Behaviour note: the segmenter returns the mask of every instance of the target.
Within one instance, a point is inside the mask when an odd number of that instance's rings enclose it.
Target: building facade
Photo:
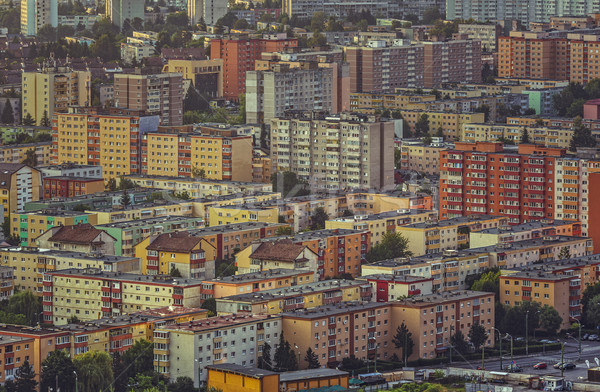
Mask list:
[[[50,0],[23,0],[20,5],[21,9],[20,16],[21,34],[26,35],[33,36],[37,35],[39,29],[46,25],[50,25],[53,27],[58,27],[58,7],[57,2]]]

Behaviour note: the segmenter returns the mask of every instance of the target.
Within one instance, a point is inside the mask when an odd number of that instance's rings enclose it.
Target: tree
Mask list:
[[[422,114],[419,118],[415,125],[415,136],[419,137],[424,136],[429,133],[430,127],[429,122],[429,118],[427,114]]]
[[[112,383],[113,379],[112,364],[112,360],[109,354],[103,351],[89,351],[75,357],[73,364],[77,370],[79,389],[84,392],[94,392],[100,390],[107,390]]]
[[[308,184],[303,180],[298,179],[296,173],[289,171],[282,172],[278,172],[271,175],[271,180],[273,187],[273,191],[276,192],[282,193],[282,197],[285,198],[308,195],[311,191],[308,188]]]
[[[460,329],[459,328],[450,338],[450,343],[454,350],[462,354],[467,353],[468,349],[468,345],[465,339],[464,335]]]
[[[367,261],[371,262],[402,257],[411,257],[413,252],[408,249],[408,239],[399,233],[391,232],[386,232],[383,236],[382,240],[379,244],[373,245],[365,257]]]
[[[275,235],[278,236],[292,235],[293,233],[293,231],[291,227],[289,226],[279,226],[275,232]]]
[[[110,61],[119,60],[120,54],[113,37],[107,34],[104,34],[97,39],[91,46],[90,48],[92,56],[101,58],[105,61]]]
[[[182,275],[180,271],[174,266],[176,265],[172,265],[170,271],[169,275],[172,277],[182,277]]]
[[[563,321],[562,318],[558,312],[554,307],[548,305],[544,305],[539,316],[539,324],[540,328],[544,329],[549,335],[555,335],[560,328]]]
[[[40,321],[39,317],[42,310],[41,298],[35,295],[32,291],[27,290],[25,291],[19,291],[9,298],[8,303],[4,310],[7,312],[14,314],[19,314],[24,315],[29,325],[35,325]]]
[[[325,223],[329,218],[329,216],[323,207],[317,207],[314,211],[311,217],[311,230],[317,230],[324,229],[325,227]]]
[[[38,29],[37,36],[37,38],[39,42],[55,42],[57,39],[57,29],[49,24],[47,24]]]
[[[594,302],[591,302],[592,298],[596,296],[596,295],[600,295],[600,283],[595,283],[595,284],[587,286],[583,292],[581,299],[582,311],[582,324],[588,324],[587,318],[587,314],[588,306]]]
[[[583,125],[581,117],[578,116],[573,119],[573,134],[572,138],[570,142],[569,151],[575,152],[578,147],[596,147],[596,141],[589,128]]]
[[[208,298],[203,301],[201,308],[206,309],[209,311],[209,316],[216,316],[217,312],[216,306],[216,302],[215,298]]]
[[[572,258],[571,257],[569,248],[565,246],[566,247],[562,247],[559,253],[558,258],[560,260]]]
[[[2,113],[0,117],[0,122],[6,124],[14,124],[15,120],[13,112],[13,108],[11,103],[9,99],[6,99],[4,107]]]
[[[190,83],[185,98],[183,102],[184,108],[184,113],[190,111],[203,111],[207,110],[209,106],[208,101],[205,97],[201,96],[192,83]]]
[[[184,376],[179,376],[174,382],[169,384],[168,387],[169,392],[197,392],[198,389],[194,387],[194,381],[190,377]]]
[[[56,350],[51,352],[47,358],[41,363],[40,384],[40,391],[48,391],[50,387],[54,390],[57,384],[61,392],[73,392],[75,389],[75,373],[76,369],[68,353],[62,350]]]
[[[35,379],[35,372],[32,366],[26,358],[24,362],[16,371],[15,374],[15,388],[16,392],[30,392],[35,391],[36,387],[38,383]]]
[[[525,326],[527,318],[528,331],[535,331],[539,326],[539,320],[541,312],[541,307],[540,303],[532,301],[524,301],[518,305],[508,308],[502,320],[502,330],[512,334],[519,334],[523,332],[523,326]]]
[[[318,32],[314,32],[312,36],[307,41],[307,46],[310,47],[319,47],[327,45],[327,38],[321,33],[317,31]]]
[[[112,354],[112,368],[114,380],[113,382],[114,390],[118,392],[126,391],[128,379],[127,376],[127,369],[126,364],[123,363],[121,354],[118,350]]]
[[[38,160],[36,152],[34,148],[32,148],[25,151],[25,159],[21,162],[24,164],[32,167],[36,167],[38,164]]]
[[[151,376],[154,374],[153,357],[153,342],[142,339],[135,342],[131,348],[123,353],[121,358],[123,363],[129,366],[127,369],[127,379],[134,377],[137,375],[147,375]]]
[[[249,28],[250,26],[246,19],[242,18],[243,19],[239,19],[233,24],[232,28],[238,30],[244,30]]]
[[[197,178],[204,179],[206,178],[206,174],[205,169],[200,169],[196,166],[193,166],[191,170],[192,178]]]
[[[42,118],[40,122],[40,126],[45,127],[50,127],[51,124],[49,119],[47,110],[45,110],[43,114]]]
[[[131,205],[131,198],[127,191],[128,190],[123,190],[122,195],[120,199],[120,202],[121,206],[126,207],[130,205]]]
[[[116,179],[114,178],[110,178],[107,182],[105,188],[113,192],[117,190],[117,186]]]
[[[308,366],[308,369],[317,369],[321,367],[317,354],[313,352],[312,348],[309,347],[306,352],[305,358],[303,359],[307,362]]]
[[[478,323],[473,323],[469,331],[468,336],[471,343],[472,343],[476,350],[480,348],[484,344],[487,339],[488,335],[484,326]]]
[[[261,356],[258,361],[258,367],[262,369],[271,370],[273,369],[271,358],[271,347],[268,342],[265,341],[263,345],[262,352]]]
[[[589,301],[587,305],[585,314],[587,323],[593,325],[600,325],[600,294],[593,296]]]
[[[500,276],[501,272],[498,267],[495,267],[481,274],[481,276],[473,282],[470,289],[474,291],[479,291],[490,292],[495,293],[497,299],[499,298]]]
[[[285,340],[283,332],[280,335],[279,343],[276,348],[273,360],[274,360],[274,370],[279,371],[288,371],[297,370],[298,366],[297,358],[288,341]]]
[[[310,29],[313,33],[323,31],[323,30],[325,26],[326,18],[325,13],[321,11],[318,11],[313,13],[313,17],[312,17],[310,25]]]
[[[402,348],[402,352],[404,359],[404,364],[406,365],[408,358],[413,354],[414,343],[412,337],[412,333],[408,329],[403,321],[402,324],[397,328],[396,333],[392,339],[392,342],[395,346],[398,349]]]
[[[444,18],[443,17],[443,16],[437,7],[433,7],[428,9],[423,13],[423,24],[427,25],[432,24],[436,21]]]
[[[522,144],[526,144],[530,143],[530,140],[528,131],[526,127],[524,127],[522,131],[521,138],[521,142]]]
[[[28,111],[22,119],[22,124],[25,125],[34,125],[35,123],[35,121],[29,112]]]

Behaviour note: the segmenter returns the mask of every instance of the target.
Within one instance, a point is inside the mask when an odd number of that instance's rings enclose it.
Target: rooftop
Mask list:
[[[565,243],[581,241],[591,241],[591,238],[585,237],[554,235],[556,236],[549,236],[533,239],[529,239],[507,243],[501,243],[494,245],[476,248],[472,248],[467,251],[477,253],[491,253],[506,252],[514,250],[528,249],[538,247],[554,245]]]
[[[48,179],[51,180],[59,180],[78,181],[82,181],[89,182],[96,181],[94,182],[103,181],[103,179],[101,178],[94,178],[79,176],[81,177],[71,176],[50,176],[48,177],[44,177],[44,180]]]
[[[475,214],[473,215],[456,217],[454,218],[444,220],[425,222],[420,222],[407,225],[403,226],[405,228],[438,228],[457,225],[464,225],[478,222],[494,220],[501,220],[499,219],[507,220],[508,218],[501,216],[488,215],[480,214]]]
[[[288,382],[304,380],[308,380],[318,378],[327,377],[344,376],[348,376],[348,373],[337,369],[323,368],[317,369],[311,369],[294,371],[286,372],[280,374],[280,382]]]
[[[340,229],[325,229],[319,230],[306,232],[302,232],[295,235],[288,237],[293,241],[306,241],[316,239],[321,239],[336,236],[343,236],[357,234],[367,232],[364,230]]]
[[[534,280],[553,281],[569,280],[574,279],[579,277],[575,276],[558,274],[554,274],[550,272],[540,271],[518,271],[520,272],[502,274],[501,278],[511,278],[509,279],[519,278],[524,279],[529,278]]]
[[[31,339],[31,338],[15,336],[6,335],[2,335],[2,333],[0,330],[0,345],[12,344],[19,343],[32,340]],[[1,324],[0,327],[2,327]]]
[[[406,283],[408,284],[417,282],[433,280],[432,276],[431,278],[417,276],[407,275],[381,274],[373,274],[371,275],[366,275],[355,278],[358,280],[377,280],[392,281],[395,283]]]
[[[515,232],[515,233],[538,229],[547,228],[553,228],[557,226],[568,225],[576,224],[576,221],[550,220],[537,220],[519,224],[503,227],[499,227],[481,230],[477,233],[490,234],[499,234],[510,233]]]
[[[33,216],[40,216],[61,217],[79,216],[84,215],[91,215],[91,213],[84,212],[80,211],[74,211],[58,209],[46,209],[29,212],[24,212],[20,215]]]
[[[185,332],[190,332],[194,333],[236,325],[278,319],[278,316],[251,314],[235,314],[213,317],[205,319],[163,326],[155,330],[171,330]]]
[[[268,376],[278,375],[279,373],[274,372],[269,370],[252,367],[244,366],[236,364],[230,363],[224,363],[222,364],[210,365],[206,366],[207,369],[211,369],[234,373],[254,378],[262,378]],[[314,370],[310,370],[311,372]]]
[[[180,232],[166,233],[158,235],[146,248],[147,250],[166,251],[181,253],[189,253],[195,248],[202,239],[192,235],[186,231],[182,231]]]
[[[182,222],[197,221],[202,222],[203,218],[199,217],[183,216],[169,215],[171,216],[165,216],[142,219],[133,220],[113,223],[98,225],[95,226],[102,229],[111,228],[130,229],[135,228],[156,225],[168,224],[172,224]]]
[[[286,224],[275,223],[253,222],[245,222],[241,223],[213,226],[202,228],[193,229],[188,231],[191,235],[198,236],[206,236],[215,234],[219,234],[232,233],[237,231],[252,230],[270,227],[275,228],[282,226],[286,226]]]
[[[101,260],[105,263],[117,263],[130,260],[140,260],[134,257],[119,256],[107,255],[99,253],[90,254],[79,252],[63,251],[47,249],[42,249],[31,247],[27,248],[16,247],[12,248],[5,248],[1,250],[5,251],[29,254],[38,254],[45,257],[52,257],[69,258],[87,260]]]
[[[430,294],[392,301],[390,303],[410,306],[421,305],[429,306],[433,303],[453,302],[457,300],[462,300],[481,297],[484,296],[494,296],[494,293],[477,291],[461,290],[446,292],[439,294]]]
[[[98,229],[91,225],[86,223],[87,224],[80,224],[68,226],[62,226],[58,228],[52,228],[50,229],[53,233],[49,240],[51,242],[61,242],[79,244],[90,244],[100,236],[103,232],[102,230]],[[114,239],[113,237],[109,236],[109,237]]]
[[[296,261],[303,251],[308,248],[303,245],[294,244],[290,239],[283,239],[282,240],[270,241],[261,243],[252,253],[250,256],[251,259],[270,260],[290,261],[292,262]]]
[[[271,269],[269,270],[261,271],[229,276],[226,276],[209,280],[205,280],[205,283],[220,283],[227,284],[246,283],[257,282],[274,278],[282,278],[291,277],[303,274],[313,274],[312,271],[305,270],[283,269]]]
[[[212,183],[218,186],[239,186],[260,187],[269,186],[272,184],[266,183],[243,182],[241,181],[225,181],[210,179],[194,178],[190,177],[178,176],[177,177],[173,176],[144,175],[145,174],[130,174],[123,177],[133,179],[143,179],[157,181],[171,181],[175,182],[198,183]]]
[[[362,311],[384,307],[389,305],[388,303],[368,302],[362,302],[352,301],[350,302],[346,302],[328,305],[324,305],[307,309],[299,309],[282,313],[282,317],[288,317],[309,319],[326,317],[352,312]]]
[[[136,282],[183,287],[198,286],[203,282],[200,280],[188,278],[177,278],[166,275],[144,275],[131,273],[111,272],[103,271],[97,268],[89,268],[83,269],[71,268],[69,269],[59,270],[45,273],[46,275],[57,276],[66,276],[86,278],[110,280],[134,283]]]
[[[436,210],[414,209],[400,209],[402,210],[389,211],[376,214],[362,215],[356,215],[348,217],[343,217],[332,219],[332,221],[347,222],[357,222],[375,220],[390,218],[395,218],[408,216],[412,215],[425,214],[429,213],[433,215],[437,218],[438,214]]]
[[[568,270],[585,266],[590,265],[600,264],[600,254],[594,254],[592,255],[579,257],[559,260],[545,261],[539,264],[534,264],[519,268],[514,268],[523,271],[529,271],[533,272],[542,271],[551,272]]]

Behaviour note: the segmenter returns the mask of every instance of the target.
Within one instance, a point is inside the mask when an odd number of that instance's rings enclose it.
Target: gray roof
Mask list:
[[[236,373],[255,378],[260,378],[268,376],[279,374],[269,370],[252,367],[244,366],[232,363],[222,363],[224,364],[209,365],[205,367],[208,369],[212,369],[225,371],[229,372]]]
[[[118,228],[125,229],[137,227],[141,227],[169,223],[174,223],[186,221],[203,221],[203,218],[199,217],[183,216],[175,216],[171,215],[169,216],[165,216],[142,219],[133,220],[99,225],[95,225],[95,227],[100,228]]]
[[[280,374],[280,382],[288,382],[318,378],[325,377],[348,376],[347,372],[335,369],[325,368],[320,368],[318,369],[311,369],[294,371],[286,372]]]
[[[83,269],[72,268],[46,272],[47,275],[64,275],[83,278],[104,279],[109,279],[119,281],[134,283],[151,283],[172,286],[192,286],[201,285],[202,281],[197,279],[185,278],[176,278],[164,275],[146,275],[130,273],[112,272],[102,271],[97,268],[89,268]]]

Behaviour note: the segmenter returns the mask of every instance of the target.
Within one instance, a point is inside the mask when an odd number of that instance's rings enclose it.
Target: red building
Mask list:
[[[554,219],[554,187],[555,161],[566,154],[565,149],[548,148],[532,145],[518,145],[518,152],[504,151],[502,143],[492,142],[479,142],[475,143],[457,142],[453,150],[441,151],[440,156],[440,206],[439,213],[440,219],[444,219],[473,214],[486,214],[507,216],[511,225],[539,219]]]
[[[105,188],[103,179],[96,179],[84,177],[75,177],[62,176],[58,177],[47,177],[43,179],[43,198],[46,199],[58,197],[70,198],[82,195],[91,194],[98,192],[103,192]]]
[[[255,70],[255,60],[260,59],[263,52],[277,52],[281,51],[285,48],[298,46],[298,39],[293,39],[281,38],[283,35],[278,34],[275,39],[257,38],[250,38],[246,35],[234,36],[228,36],[227,38],[211,40],[211,59],[223,59],[224,81],[223,91],[225,98],[232,100],[238,100],[240,94],[245,93],[246,72]]]

